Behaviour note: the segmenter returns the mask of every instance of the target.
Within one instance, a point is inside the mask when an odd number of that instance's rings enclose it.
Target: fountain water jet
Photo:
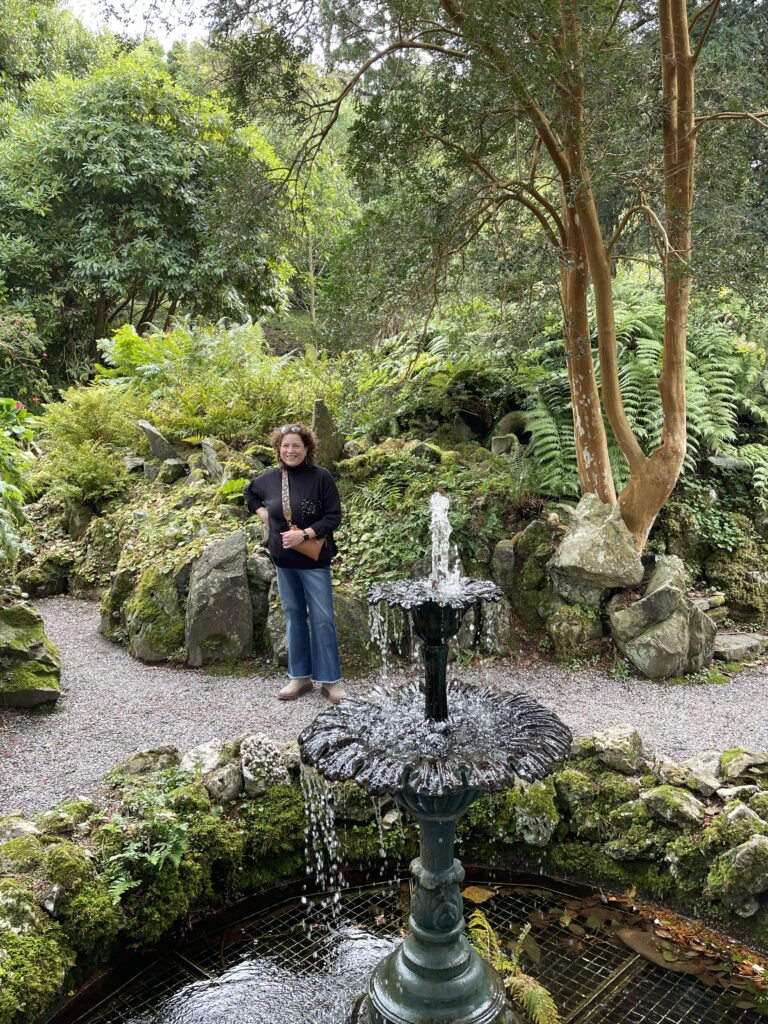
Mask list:
[[[369,603],[383,602],[410,612],[414,630],[424,644],[425,697],[414,683],[393,692],[378,688],[369,701],[346,697],[338,707],[323,711],[299,737],[302,759],[333,781],[356,780],[371,796],[389,795],[420,823],[420,856],[411,863],[413,886],[408,938],[374,968],[365,999],[357,1005],[350,1019],[357,1024],[498,1024],[511,1018],[501,978],[470,946],[465,933],[460,885],[465,873],[454,852],[456,822],[479,795],[543,777],[568,753],[572,734],[557,716],[524,694],[504,695],[447,682],[448,642],[458,631],[465,611],[478,601],[499,601],[502,591],[492,582],[461,578],[449,568],[450,523],[447,518],[447,498],[435,494],[430,504],[433,516],[433,573],[428,579],[379,584],[369,588]]]

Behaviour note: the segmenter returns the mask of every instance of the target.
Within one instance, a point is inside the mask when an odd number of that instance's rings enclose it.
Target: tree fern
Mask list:
[[[759,505],[764,509],[768,508],[768,446],[761,444],[752,443],[740,447],[737,452],[739,458],[747,464],[752,472],[751,483]]]
[[[530,449],[539,473],[541,489],[546,493],[554,495],[578,494],[579,488],[576,461],[576,451],[568,383],[565,373],[561,371],[559,375],[540,385],[535,393],[536,399],[526,415],[526,428],[531,434]]]
[[[519,962],[531,925],[526,924],[513,945],[511,957],[502,950],[497,936],[483,912],[476,908],[471,913],[468,924],[470,941],[479,954],[501,975],[509,998],[536,1024],[560,1024],[561,1019],[551,994],[536,980],[523,972]]]

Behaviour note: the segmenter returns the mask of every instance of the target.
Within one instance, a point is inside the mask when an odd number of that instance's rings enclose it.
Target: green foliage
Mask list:
[[[429,545],[428,497],[439,487],[451,500],[452,539],[465,561],[488,563],[494,544],[511,529],[517,515],[517,500],[536,488],[536,477],[531,461],[518,450],[507,456],[494,456],[478,444],[466,443],[456,451],[443,451],[433,446],[393,438],[365,454],[339,465],[339,485],[345,511],[344,527],[338,538],[341,576],[363,588],[374,578],[389,579],[399,577],[420,558]]]
[[[555,1003],[547,989],[532,977],[524,973],[520,965],[520,958],[525,949],[525,943],[531,929],[530,922],[525,925],[513,945],[511,955],[502,950],[497,935],[483,912],[476,907],[471,913],[468,924],[470,941],[478,953],[486,959],[502,977],[509,999],[524,1011],[534,1024],[560,1024],[561,1019]]]
[[[82,80],[60,77],[31,86],[26,105],[12,116],[0,152],[0,305],[33,315],[59,373],[81,371],[92,357],[92,341],[127,319],[141,326],[177,311],[212,317],[272,311],[282,303],[288,266],[281,253],[274,214],[278,204],[262,200],[277,159],[255,128],[236,128],[228,112],[215,101],[191,96],[173,82],[150,47],[145,46],[106,62]]]
[[[42,934],[20,935],[8,930],[2,933],[2,947],[3,955],[0,959],[0,1020],[11,1022],[39,1020],[56,997],[60,995],[65,978],[74,961],[73,951],[64,943],[61,929],[52,922]]]
[[[710,454],[736,456],[753,468],[753,487],[761,505],[768,495],[768,448],[761,443],[740,444],[740,419],[746,415],[762,426],[768,415],[764,378],[765,353],[757,346],[747,343],[732,313],[733,302],[724,301],[720,304],[695,307],[690,318],[686,381],[688,449],[683,476],[690,479],[700,461]],[[662,416],[658,383],[662,367],[664,309],[652,286],[638,284],[629,274],[615,284],[619,372],[624,407],[632,429],[647,454],[656,448],[661,440]],[[532,386],[528,389],[526,426],[531,435],[531,450],[541,470],[543,491],[555,495],[578,494],[571,402],[562,343],[558,337],[538,345],[532,357],[541,379],[531,376]],[[610,456],[617,487],[626,483],[630,474],[627,465],[608,429]]]
[[[452,310],[443,317],[437,317],[429,333],[413,330],[396,335],[370,349],[351,353],[339,360],[340,370],[350,376],[346,412],[348,429],[378,438],[411,430],[427,431],[465,411],[480,416],[490,426],[516,384],[518,376],[507,349],[499,345],[488,310],[481,304],[472,304],[469,309]],[[474,324],[474,330],[467,331],[467,321]]]
[[[30,316],[0,317],[0,395],[9,396],[29,406],[38,406],[52,395],[47,374],[42,364],[47,358],[43,341],[38,336],[34,320]]]
[[[33,436],[28,424],[29,417],[26,410],[22,404],[9,398],[0,398],[0,569],[13,564],[18,553],[20,540],[18,528],[23,520],[22,503],[23,499],[22,484],[22,469],[28,457],[24,446]],[[3,592],[4,584],[0,582],[0,597]]]
[[[215,436],[229,444],[241,444],[264,439],[277,422],[310,420],[314,400],[322,396],[333,413],[337,412],[343,381],[333,373],[326,356],[310,346],[301,355],[274,356],[268,352],[260,326],[249,322],[240,326],[222,322],[212,327],[180,322],[169,332],[153,330],[140,337],[129,325],[117,331],[113,339],[100,345],[110,368],[100,368],[100,378],[120,389],[124,387],[133,407],[141,408],[140,416],[162,425],[163,432],[172,440]]]
[[[16,106],[24,103],[30,85],[39,78],[62,73],[76,76],[85,73],[99,60],[108,60],[118,48],[117,39],[108,32],[95,33],[89,31],[57,0],[3,0],[0,10],[0,125],[4,124]]]
[[[98,829],[96,836],[103,862],[103,873],[114,905],[121,904],[127,894],[149,888],[163,873],[171,868],[178,872],[189,846],[188,832],[190,824],[171,807],[173,791],[195,779],[193,774],[174,769],[158,772],[151,781],[142,778],[127,786],[122,795],[122,813],[114,814],[109,821]]]

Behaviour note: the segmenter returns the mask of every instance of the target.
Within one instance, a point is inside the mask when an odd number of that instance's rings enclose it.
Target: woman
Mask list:
[[[257,514],[268,527],[268,548],[276,567],[278,587],[286,624],[289,683],[276,694],[280,700],[294,700],[313,689],[313,681],[329,701],[336,705],[344,697],[333,609],[330,563],[337,551],[332,534],[341,522],[340,498],[333,477],[326,469],[314,465],[317,442],[312,430],[300,423],[275,428],[270,439],[276,453],[278,466],[262,473],[245,487],[246,503],[251,514]],[[324,540],[317,560],[299,550],[299,546],[316,539]]]

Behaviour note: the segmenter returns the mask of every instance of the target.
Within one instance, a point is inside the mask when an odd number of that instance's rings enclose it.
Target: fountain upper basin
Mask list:
[[[376,689],[369,700],[347,698],[337,707],[323,711],[299,737],[302,760],[316,767],[326,778],[335,781],[354,780],[372,796],[395,795],[407,788],[423,796],[441,796],[468,787],[477,792],[491,792],[510,787],[519,778],[529,782],[547,776],[555,762],[565,759],[571,745],[571,732],[556,716],[524,693],[506,695],[472,688],[455,681],[449,683],[450,710],[447,720],[436,722],[423,717],[423,694],[415,682],[392,692]]]

